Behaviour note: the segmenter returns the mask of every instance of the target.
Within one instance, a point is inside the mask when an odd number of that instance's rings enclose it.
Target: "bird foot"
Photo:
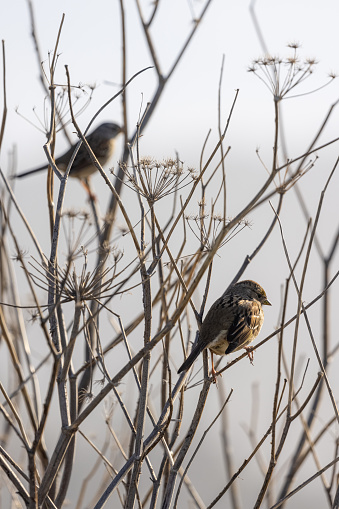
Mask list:
[[[253,360],[254,360],[254,356],[253,349],[252,347],[246,347],[245,349],[248,357],[250,361],[251,365],[254,365]]]
[[[96,194],[94,194],[91,192],[89,192],[88,201],[89,203],[93,202],[95,203],[97,202],[97,198]]]
[[[216,385],[217,388],[218,386],[217,379],[217,375],[218,376],[222,377],[222,374],[217,372],[216,370],[215,372],[214,366],[212,370],[211,369],[212,383]]]

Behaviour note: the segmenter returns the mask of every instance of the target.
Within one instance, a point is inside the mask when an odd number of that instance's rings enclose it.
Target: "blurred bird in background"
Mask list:
[[[121,127],[114,123],[103,123],[87,136],[86,139],[96,157],[103,167],[109,160],[113,154],[116,136],[122,131]],[[76,156],[69,173],[70,177],[74,177],[80,179],[87,191],[91,194],[89,188],[87,180],[97,169],[92,163],[90,156],[85,146],[82,144]],[[63,174],[66,170],[77,143],[70,147],[66,152],[55,160],[56,165]],[[48,163],[37,168],[14,175],[13,178],[22,178],[42,171],[48,169]]]

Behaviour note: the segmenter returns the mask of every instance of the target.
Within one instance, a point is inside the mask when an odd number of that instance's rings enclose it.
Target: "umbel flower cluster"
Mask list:
[[[289,98],[293,97],[289,93],[296,87],[311,76],[317,63],[316,58],[307,58],[303,60],[299,57],[298,52],[300,45],[297,43],[291,43],[287,45],[292,51],[292,55],[285,58],[277,56],[265,55],[265,56],[254,60],[248,70],[257,76],[273,94],[276,101],[280,101],[288,96]],[[328,85],[337,76],[333,73],[329,73],[330,80],[320,87],[311,91],[312,93]]]
[[[183,164],[179,159],[174,159],[170,158],[160,161],[148,156],[141,158],[136,165],[129,166],[124,163],[118,163],[127,178],[123,181],[125,185],[146,199],[150,205],[188,185],[197,178],[196,171],[191,168],[184,169]]]

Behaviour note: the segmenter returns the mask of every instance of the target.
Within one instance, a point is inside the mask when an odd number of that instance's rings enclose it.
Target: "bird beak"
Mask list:
[[[266,299],[261,303],[264,305],[272,306],[270,305],[272,305],[268,299]]]

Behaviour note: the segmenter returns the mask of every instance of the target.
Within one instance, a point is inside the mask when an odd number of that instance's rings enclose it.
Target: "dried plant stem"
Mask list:
[[[336,457],[334,460],[329,463],[319,471],[297,487],[297,488],[284,497],[284,499],[280,500],[278,500],[280,501],[269,508],[271,509],[276,509],[282,505],[285,501],[289,499],[309,484],[314,480],[323,474],[329,468],[334,465],[339,461],[339,457]]]
[[[0,151],[1,149],[2,143],[5,129],[7,114],[7,103],[6,82],[6,69],[5,48],[5,42],[6,41],[2,40],[2,46],[3,78],[3,111],[1,124],[0,133]]]
[[[179,470],[186,455],[188,451],[198,426],[206,401],[207,396],[209,391],[211,382],[209,380],[205,380],[199,398],[196,409],[189,428],[181,448],[171,469],[168,481],[165,492],[164,499],[162,505],[162,509],[166,509],[170,507],[174,491],[177,476]]]
[[[296,449],[292,459],[289,471],[286,476],[285,482],[280,493],[279,499],[283,499],[286,495],[297,471],[307,456],[311,449],[311,441],[309,448],[303,453],[305,442],[310,429],[314,421],[321,400],[321,396],[325,387],[324,383],[320,383],[312,405],[309,411],[309,415],[304,427],[305,430]],[[323,334],[323,360],[324,368],[326,369],[329,357],[328,350],[329,333],[328,332],[329,310],[329,297],[327,291],[324,296],[323,305],[323,325],[324,329]],[[338,242],[339,235],[337,233],[328,255],[324,261],[324,287],[327,287],[329,282],[329,267]],[[313,440],[313,444],[315,444],[317,440]]]
[[[216,416],[208,427],[204,432],[197,446],[194,451],[192,456],[185,469],[177,491],[174,503],[174,509],[178,508],[177,507],[179,496],[183,481],[189,468],[191,465],[197,453],[208,433],[218,419],[224,411],[227,404],[228,403],[233,392],[232,388],[228,396],[222,405],[220,410]],[[184,440],[183,446],[185,445],[185,441]]]

